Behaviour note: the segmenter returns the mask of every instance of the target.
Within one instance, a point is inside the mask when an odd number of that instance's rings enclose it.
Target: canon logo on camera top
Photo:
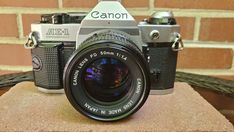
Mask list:
[[[91,13],[91,17],[94,18],[99,19],[97,18],[108,19],[128,19],[128,13],[114,13],[108,12],[110,13],[105,13],[97,11],[92,11]]]

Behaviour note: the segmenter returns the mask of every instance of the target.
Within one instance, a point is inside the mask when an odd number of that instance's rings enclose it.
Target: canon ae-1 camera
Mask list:
[[[176,20],[171,12],[155,12],[153,15],[139,23],[132,17],[119,1],[103,0],[98,3],[89,13],[59,13],[42,15],[40,23],[35,23],[31,25],[31,32],[29,36],[29,40],[24,47],[31,49],[33,70],[36,85],[40,91],[53,93],[54,92],[60,92],[64,90],[68,99],[75,109],[84,115],[93,119],[104,121],[112,121],[122,119],[136,112],[145,102],[150,92],[153,94],[164,94],[173,92],[178,51],[183,50],[183,45],[180,34],[180,26],[176,24]]]

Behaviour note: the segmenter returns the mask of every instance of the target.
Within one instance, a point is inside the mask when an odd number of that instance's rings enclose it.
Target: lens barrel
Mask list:
[[[113,121],[122,119],[136,112],[144,103],[149,95],[150,87],[149,69],[143,55],[134,42],[127,36],[116,31],[107,31],[95,34],[82,43],[78,50],[74,53],[65,67],[64,74],[64,87],[66,95],[73,107],[84,115],[90,118],[102,121]]]

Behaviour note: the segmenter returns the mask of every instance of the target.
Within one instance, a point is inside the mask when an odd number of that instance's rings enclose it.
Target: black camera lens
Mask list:
[[[130,88],[131,82],[130,72],[128,68],[124,63],[119,60],[112,58],[104,57],[106,58],[101,58],[97,60],[96,60],[86,67],[85,71],[83,75],[84,82],[84,86],[90,96],[99,101],[108,102],[113,102],[118,100],[122,98],[128,93]]]
[[[105,31],[95,34],[82,43],[76,52],[72,56],[65,67],[63,81],[65,92],[68,99],[75,109],[84,115],[90,118],[103,121],[113,121],[125,118],[136,112],[144,103],[149,95],[150,87],[149,69],[143,55],[134,42],[123,34],[116,31]]]

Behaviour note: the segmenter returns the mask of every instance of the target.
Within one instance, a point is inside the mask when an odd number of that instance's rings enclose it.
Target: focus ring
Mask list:
[[[122,46],[126,47],[130,49],[134,49],[142,55],[143,55],[141,51],[133,41],[128,36],[123,34],[123,33],[112,31],[104,31],[106,32],[97,33],[93,35],[86,40],[80,45],[79,49],[84,49],[94,44],[98,44],[98,42],[103,43],[103,41],[107,42],[111,42],[110,41],[121,45]]]

